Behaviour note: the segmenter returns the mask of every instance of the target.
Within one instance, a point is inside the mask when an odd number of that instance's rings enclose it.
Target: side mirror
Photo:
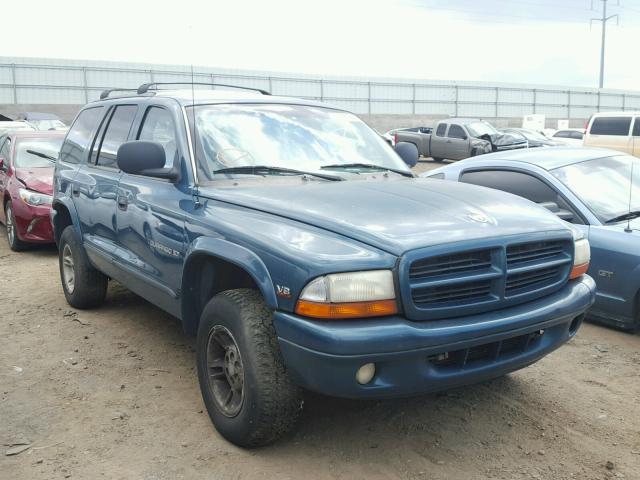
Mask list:
[[[126,173],[164,179],[175,180],[179,179],[179,171],[175,165],[171,168],[164,168],[166,157],[165,151],[161,143],[139,140],[124,143],[118,148],[117,155],[117,163],[119,168]]]
[[[407,142],[398,142],[394,148],[395,151],[406,164],[411,168],[417,164],[419,156],[418,150],[415,144]]]
[[[561,219],[565,221],[570,222],[574,219],[573,213],[568,210],[560,208],[557,203],[553,202],[545,202],[538,204],[553,213]]]

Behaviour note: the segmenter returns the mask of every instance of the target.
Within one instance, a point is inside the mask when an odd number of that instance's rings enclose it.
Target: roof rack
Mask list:
[[[111,88],[113,89],[108,89],[101,92],[100,97],[101,100],[109,97],[111,93],[116,92],[134,92],[138,89],[132,88]]]
[[[166,85],[187,85],[216,86],[234,88],[255,91],[260,93],[263,95],[271,95],[270,92],[262,89],[242,86],[236,85],[216,83],[196,82],[155,82],[151,83],[146,83],[141,85],[137,90],[137,94],[140,95],[147,93],[150,90],[158,90],[157,86]]]

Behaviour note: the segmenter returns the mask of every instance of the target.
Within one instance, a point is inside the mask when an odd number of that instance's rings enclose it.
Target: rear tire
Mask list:
[[[300,388],[294,385],[287,374],[279,348],[271,312],[257,291],[250,289],[237,289],[223,292],[213,297],[204,308],[198,330],[197,343],[197,363],[199,380],[204,402],[214,426],[225,439],[241,447],[258,447],[274,442],[292,429],[300,416],[302,408],[302,397]]]
[[[443,162],[444,159],[443,158],[433,157],[432,156],[433,161],[440,163]]]
[[[69,226],[64,229],[59,242],[59,264],[62,287],[67,301],[73,308],[84,309],[97,307],[103,303],[106,295],[108,279],[105,275],[94,268],[89,262],[82,249],[82,245],[78,240],[73,226]]]
[[[5,208],[5,219],[6,225],[7,239],[9,246],[12,251],[17,252],[21,251],[27,248],[27,244],[18,238],[17,227],[14,212],[13,214],[12,202],[8,201]]]

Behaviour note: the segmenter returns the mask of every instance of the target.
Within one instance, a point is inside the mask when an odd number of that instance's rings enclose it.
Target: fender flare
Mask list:
[[[185,255],[182,281],[181,283],[183,293],[187,284],[191,264],[204,257],[209,257],[233,264],[247,272],[256,284],[262,295],[267,306],[272,310],[277,309],[278,305],[277,299],[270,274],[266,266],[259,256],[249,249],[221,238],[198,237],[189,247]],[[188,306],[183,302],[181,307],[184,331],[194,331],[199,319],[191,319],[187,312]]]
[[[81,238],[79,229],[79,225],[80,225],[78,216],[77,211],[73,202],[70,198],[62,197],[55,200],[52,206],[51,213],[51,223],[54,230],[54,236],[56,237],[62,234],[62,232],[55,233],[55,217],[57,213],[56,207],[60,205],[64,207],[69,213],[71,220],[73,226],[79,238]]]

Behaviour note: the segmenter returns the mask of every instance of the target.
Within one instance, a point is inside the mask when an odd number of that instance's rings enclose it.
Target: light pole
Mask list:
[[[609,0],[599,0],[602,1],[602,18],[591,19],[591,22],[597,21],[602,23],[601,47],[600,62],[599,89],[603,88],[604,82],[604,74],[605,54],[606,32],[606,25],[609,20],[616,18],[617,23],[619,20],[618,14],[607,16],[607,4]]]

